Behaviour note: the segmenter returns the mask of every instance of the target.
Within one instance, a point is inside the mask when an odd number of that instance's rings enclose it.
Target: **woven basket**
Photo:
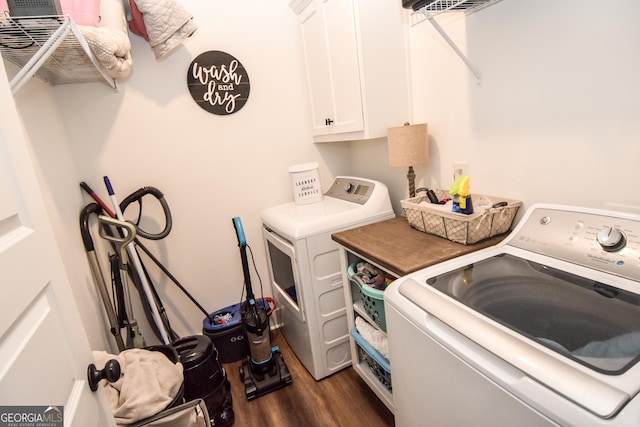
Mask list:
[[[478,195],[472,194],[471,197],[475,212],[470,215],[451,212],[451,201],[444,205],[431,204],[426,196],[420,196],[400,201],[410,225],[417,230],[442,237],[455,242],[465,244],[472,244],[496,235],[504,233],[510,229],[517,212],[521,205],[521,201],[499,197]],[[436,194],[439,199],[447,198],[448,193],[437,190]],[[482,206],[489,206],[500,202],[506,202],[506,206],[482,208]]]

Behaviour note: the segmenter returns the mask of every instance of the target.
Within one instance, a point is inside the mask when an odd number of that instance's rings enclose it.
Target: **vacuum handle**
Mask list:
[[[238,240],[238,243],[241,248],[246,246],[246,240],[241,220],[239,217],[233,217],[233,222]]]
[[[247,244],[243,228],[241,221],[239,217],[234,217],[233,222],[238,240],[238,242],[240,249],[241,260],[243,271],[244,279],[247,295],[247,299],[251,304],[255,304],[255,297],[253,293],[246,251]]]
[[[123,237],[109,235],[105,232],[103,227],[100,227],[99,232],[100,236],[109,241],[114,243],[120,252],[121,262],[126,264],[126,247],[135,239],[136,229],[134,225],[126,221],[122,221],[117,219],[108,217],[104,215],[100,215],[99,218],[100,223],[107,225],[112,225],[117,227],[118,229],[126,231]]]

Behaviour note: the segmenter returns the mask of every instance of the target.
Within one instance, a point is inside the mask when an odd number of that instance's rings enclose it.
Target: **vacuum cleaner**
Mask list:
[[[271,348],[269,323],[269,319],[263,305],[257,302],[253,293],[246,251],[247,245],[240,217],[234,217],[233,222],[238,240],[246,290],[246,299],[241,306],[241,316],[243,328],[249,344],[249,354],[240,367],[240,377],[244,383],[247,400],[251,400],[281,388],[292,383],[292,379],[283,357],[277,346]]]

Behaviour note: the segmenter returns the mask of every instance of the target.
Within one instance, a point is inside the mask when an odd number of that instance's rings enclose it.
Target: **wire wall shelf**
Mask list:
[[[18,17],[0,16],[0,52],[3,58],[19,67],[19,72],[9,81],[13,95],[34,75],[52,85],[57,85],[75,83],[104,82],[116,90],[116,81],[104,71],[96,59],[75,23],[67,16],[46,16]]]
[[[412,25],[416,25],[440,14],[446,12],[460,12],[471,13],[489,6],[502,0],[435,0],[415,11],[412,15]]]

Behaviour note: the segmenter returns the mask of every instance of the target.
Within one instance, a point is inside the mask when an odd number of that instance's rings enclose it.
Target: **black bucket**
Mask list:
[[[249,353],[249,347],[245,331],[243,329],[241,314],[241,302],[219,310],[206,317],[203,321],[203,334],[211,339],[218,352],[218,356],[221,363],[229,363],[246,358]],[[270,311],[269,301],[260,298],[257,300],[262,306],[266,312]]]
[[[245,334],[242,328],[240,313],[240,303],[218,310],[203,320],[203,334],[212,340],[218,352],[219,359],[221,363],[229,363],[245,358],[249,352],[249,349]],[[223,319],[216,323],[212,323],[210,319]]]
[[[230,426],[234,419],[230,390],[230,385],[225,372],[218,360],[218,353],[211,340],[202,334],[183,338],[176,341],[171,344],[176,350],[184,369],[184,397],[187,402],[200,397],[205,401],[211,420],[211,426]]]

